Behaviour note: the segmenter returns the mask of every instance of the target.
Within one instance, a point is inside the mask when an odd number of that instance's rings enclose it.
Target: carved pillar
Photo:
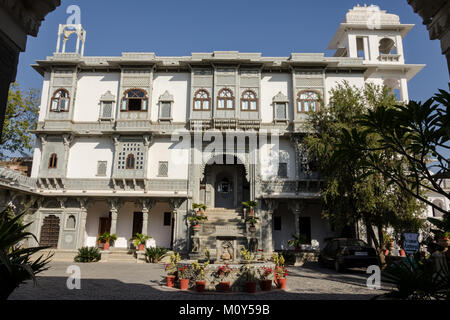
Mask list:
[[[300,218],[301,214],[305,212],[306,208],[306,204],[304,200],[290,200],[288,204],[289,208],[292,212],[294,216],[294,219],[296,236],[300,236]]]
[[[142,199],[138,201],[138,205],[142,211],[143,217],[142,231],[140,232],[144,235],[148,235],[148,223],[149,213],[151,209],[155,206],[156,202],[156,200],[150,199]]]
[[[63,135],[63,140],[65,153],[64,158],[64,168],[63,177],[66,177],[67,175],[67,170],[69,157],[70,149],[72,143],[74,139],[75,138],[71,135]]]
[[[86,244],[86,225],[88,210],[93,204],[94,203],[91,199],[85,198],[76,198],[79,203],[81,212],[80,213],[80,218],[79,239],[77,248],[78,247],[84,247]]]
[[[262,233],[263,237],[262,242],[264,245],[264,249],[263,247],[264,252],[268,253],[272,253],[274,251],[272,234],[273,224],[272,219],[273,221],[273,213],[275,209],[276,204],[276,200],[270,199],[264,199],[264,204],[265,202],[266,209],[264,212],[265,219],[264,228],[261,233]]]
[[[173,212],[174,218],[174,227],[173,225],[174,230],[172,240],[173,247],[176,248],[178,247],[178,225],[179,225],[178,221],[179,219],[178,210],[182,203],[183,203],[184,199],[176,198],[173,198],[169,199],[169,207],[172,212]]]
[[[116,198],[114,198],[109,200],[110,209],[111,215],[111,225],[110,234],[116,234],[117,230],[117,222],[119,210],[122,204],[120,200]]]

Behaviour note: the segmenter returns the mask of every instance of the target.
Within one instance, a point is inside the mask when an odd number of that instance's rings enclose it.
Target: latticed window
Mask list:
[[[170,119],[171,117],[171,105],[172,103],[168,101],[161,101],[160,104],[160,118],[163,119]]]
[[[148,99],[147,94],[144,90],[140,89],[132,89],[126,91],[122,100],[121,112],[122,111],[147,111],[148,107]]]
[[[257,111],[258,107],[258,101],[256,95],[253,91],[249,90],[243,93],[241,100],[241,110],[244,111]]]
[[[50,157],[49,162],[49,169],[56,169],[57,167],[57,160],[58,162],[57,156],[56,154],[52,154]]]
[[[167,162],[159,162],[158,175],[158,176],[163,177],[167,177],[168,175],[168,167],[169,163]]]
[[[129,154],[127,157],[126,162],[126,169],[135,169],[135,158],[133,154]]]
[[[275,112],[276,120],[286,120],[287,118],[286,109],[286,103],[282,102],[283,103],[280,102],[276,103],[275,104]]]
[[[102,119],[111,119],[112,117],[113,102],[109,101],[103,101],[102,104]]]
[[[70,99],[69,92],[65,89],[58,89],[54,94],[51,100],[51,111],[54,112],[68,112],[69,110]]]
[[[219,92],[217,100],[218,101],[217,108],[220,109],[226,109],[230,110],[234,109],[234,103],[235,99],[231,90],[229,89],[223,89],[219,91]]]
[[[287,165],[287,163],[279,163],[278,172],[278,177],[283,178],[287,178],[288,174]]]
[[[319,108],[319,95],[317,92],[311,91],[303,91],[298,94],[297,107],[297,112],[302,113],[314,112],[318,110]]]
[[[196,92],[194,96],[194,111],[201,111],[210,110],[211,100],[209,93],[207,90],[201,89]]]
[[[100,176],[106,176],[107,170],[107,161],[98,161],[97,170],[97,175]]]

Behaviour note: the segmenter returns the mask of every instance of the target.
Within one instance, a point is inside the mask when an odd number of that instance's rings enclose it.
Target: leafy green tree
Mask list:
[[[36,129],[38,118],[39,106],[40,102],[39,95],[39,91],[35,89],[31,89],[25,92],[20,91],[19,84],[15,83],[10,86],[7,106],[5,115],[5,119],[2,134],[2,140],[0,146],[0,158],[4,159],[10,157],[10,155],[19,153],[22,156],[29,156],[34,145],[34,135],[29,131]]]
[[[367,129],[361,131],[344,129],[345,138],[339,147],[344,152],[357,149],[365,153],[366,157],[363,165],[365,169],[371,172],[381,173],[390,183],[394,184],[404,192],[416,198],[437,210],[443,210],[427,198],[426,193],[431,191],[450,199],[450,194],[443,188],[442,179],[450,177],[448,152],[450,148],[450,119],[448,111],[450,100],[450,93],[440,89],[437,95],[423,103],[412,101],[405,105],[392,104],[384,104],[362,115],[358,123]],[[450,214],[447,208],[442,222],[434,219],[428,219],[439,228],[445,231],[450,231]],[[393,158],[401,160],[397,166],[386,165],[392,159],[382,156],[389,152]],[[376,148],[367,143],[373,136],[377,141]]]
[[[330,91],[330,106],[309,115],[308,124],[310,133],[304,139],[310,157],[317,163],[326,183],[322,191],[324,203],[323,208],[323,215],[336,227],[354,226],[356,222],[363,221],[369,236],[377,248],[381,248],[383,241],[383,229],[390,225],[400,233],[406,227],[410,231],[417,230],[421,224],[417,216],[420,211],[420,206],[418,202],[395,185],[391,184],[382,174],[369,171],[363,166],[365,158],[364,150],[354,148],[343,151],[338,147],[346,137],[348,132],[365,130],[357,120],[369,110],[384,105],[392,105],[396,104],[395,97],[387,88],[369,84],[362,89],[350,86],[346,81]],[[368,136],[367,143],[375,148],[377,147],[377,140]],[[399,165],[398,160],[390,158],[390,165]],[[377,238],[373,226],[377,226],[378,232]]]

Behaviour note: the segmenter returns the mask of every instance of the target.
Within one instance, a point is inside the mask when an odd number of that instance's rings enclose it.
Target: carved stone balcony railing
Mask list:
[[[298,180],[264,181],[261,182],[260,189],[262,194],[278,194],[311,193],[319,193],[322,185],[323,181],[319,179],[309,179],[305,180]]]
[[[0,183],[4,185],[17,187],[23,189],[35,189],[36,187],[36,179],[25,176],[21,173],[21,172],[4,167],[0,167]]]
[[[378,58],[379,61],[382,62],[400,62],[400,57],[402,57],[398,54],[380,54]]]

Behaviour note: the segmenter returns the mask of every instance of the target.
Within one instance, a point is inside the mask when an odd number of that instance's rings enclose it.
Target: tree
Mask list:
[[[450,93],[440,89],[437,95],[423,103],[412,101],[405,105],[396,105],[384,104],[373,110],[368,110],[367,114],[361,116],[358,123],[367,129],[361,131],[344,129],[345,138],[339,147],[342,151],[359,149],[367,155],[363,165],[367,171],[380,173],[404,192],[414,197],[438,210],[443,210],[427,198],[425,191],[431,191],[450,199],[450,194],[444,190],[442,179],[450,177],[449,166],[449,160],[444,154],[450,150],[450,119],[448,111],[450,99]],[[443,223],[430,218],[435,225],[446,231],[450,231],[450,212],[446,208]],[[379,156],[390,152],[393,158],[401,160],[401,165],[393,166],[386,165],[390,158]],[[375,136],[377,141],[376,149],[367,144],[368,140]]]
[[[2,135],[2,139],[0,147],[0,158],[9,158],[13,154],[19,153],[22,156],[29,156],[34,145],[34,136],[30,131],[35,129],[37,125],[40,100],[39,99],[39,91],[35,89],[31,89],[24,93],[20,89],[17,83],[11,85],[9,92],[8,101]]]
[[[406,226],[409,231],[416,231],[422,225],[418,216],[421,207],[418,202],[395,185],[391,184],[381,173],[368,171],[363,165],[365,158],[364,150],[356,148],[343,150],[338,147],[347,137],[348,132],[365,130],[358,122],[359,118],[370,110],[375,109],[382,105],[395,105],[395,97],[387,88],[369,84],[362,89],[350,86],[346,81],[331,90],[330,106],[314,113],[310,113],[308,123],[310,133],[304,140],[310,157],[317,163],[326,183],[322,191],[323,203],[323,215],[337,227],[342,227],[352,225],[359,221],[363,221],[369,236],[377,248],[381,248],[383,244],[383,229],[390,225],[400,234]],[[368,135],[366,142],[376,149],[377,141]],[[399,161],[395,159],[390,159],[390,166],[399,165]],[[377,226],[378,232],[377,238],[373,226]]]

